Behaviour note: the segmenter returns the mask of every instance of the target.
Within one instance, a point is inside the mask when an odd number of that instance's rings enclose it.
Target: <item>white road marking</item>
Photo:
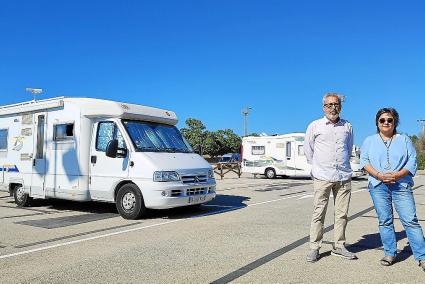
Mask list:
[[[309,195],[300,196],[302,197],[298,198],[298,200],[307,198],[311,198],[315,195],[311,194],[307,194]],[[361,189],[359,190],[353,191],[351,192],[352,194],[365,191],[368,189]]]
[[[271,200],[257,203],[247,205],[247,207],[255,206],[269,203],[274,202],[290,199],[296,198],[299,197],[303,196],[306,194],[302,194],[300,195],[295,195],[287,197],[285,197],[278,199]]]
[[[27,254],[35,252],[40,251],[46,250],[59,247],[83,242],[107,237],[122,234],[136,231],[148,228],[164,225],[181,221],[185,220],[187,219],[176,219],[178,220],[174,220],[166,222],[156,224],[128,229],[121,231],[95,236],[77,240],[57,244],[28,250],[10,254],[0,256],[0,259],[10,258],[15,256]]]
[[[304,196],[303,196],[299,198],[298,199],[298,200],[308,198],[310,198],[314,196],[313,194],[309,194]]]
[[[229,208],[235,208],[240,206],[236,206],[222,205],[208,204],[205,204],[201,206],[208,207],[214,207]]]
[[[308,198],[304,196],[309,196],[309,194],[303,194],[299,195],[295,195],[267,201],[250,204],[246,206],[227,206],[227,208],[222,210],[204,214],[194,216],[193,218],[180,219],[159,223],[145,226],[141,226],[133,228],[115,232],[100,235],[81,239],[47,246],[42,247],[23,251],[4,255],[0,255],[0,259],[5,259],[13,257],[32,253],[51,249],[70,245],[84,242],[108,237],[128,233],[159,226],[190,220],[194,218],[201,217],[218,214],[237,209],[242,209],[246,207],[251,207],[274,202],[296,198]],[[355,193],[367,190],[365,189],[361,189],[351,193]],[[221,207],[226,207],[226,206],[222,206],[218,205]],[[213,204],[208,206],[214,206]]]

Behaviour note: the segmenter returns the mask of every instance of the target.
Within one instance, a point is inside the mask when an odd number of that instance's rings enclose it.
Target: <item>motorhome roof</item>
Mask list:
[[[90,98],[71,98],[60,97],[56,98],[25,102],[11,105],[1,106],[0,109],[0,116],[21,113],[25,113],[35,111],[39,111],[63,107],[66,102],[78,105],[81,110],[81,115],[89,118],[94,117],[118,118],[142,120],[158,122],[172,125],[176,125],[178,121],[176,114],[171,111],[145,106],[125,103],[113,101]]]
[[[279,135],[267,136],[251,136],[243,137],[243,140],[253,140],[253,139],[257,140],[262,139],[266,140],[275,139],[290,138],[294,138],[298,137],[303,138],[305,137],[305,133],[301,133],[295,132],[297,133],[291,133]]]

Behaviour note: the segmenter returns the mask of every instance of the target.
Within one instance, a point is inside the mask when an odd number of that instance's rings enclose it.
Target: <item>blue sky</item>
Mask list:
[[[342,116],[351,121],[355,130],[355,144],[361,144],[364,138],[375,132],[374,117],[380,107],[393,106],[400,112],[401,124],[398,130],[410,134],[419,134],[421,128],[417,120],[425,118],[425,1],[256,1],[242,0],[104,1],[26,1],[0,0],[0,57],[0,106],[32,99],[31,95],[25,92],[26,87],[42,88],[46,91],[40,98],[62,96],[110,99],[174,110],[180,118],[179,127],[183,127],[186,118],[198,118],[211,130],[230,128],[243,135],[243,119],[241,111],[245,106],[253,107],[248,119],[248,132],[279,134],[305,130],[309,122],[322,116],[321,104],[324,93],[330,91],[342,93],[347,97]]]

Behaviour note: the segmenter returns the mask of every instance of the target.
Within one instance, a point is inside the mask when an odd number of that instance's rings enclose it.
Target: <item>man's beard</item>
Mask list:
[[[326,114],[326,116],[329,120],[333,121],[337,121],[339,117],[339,113],[335,113],[337,114]]]

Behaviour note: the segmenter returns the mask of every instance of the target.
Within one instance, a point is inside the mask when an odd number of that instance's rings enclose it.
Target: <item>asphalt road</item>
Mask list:
[[[248,176],[240,178],[227,178],[218,181],[218,195],[216,199],[198,209],[178,209],[159,211],[151,211],[145,219],[130,221],[122,219],[111,204],[39,200],[33,207],[22,209],[15,206],[12,199],[4,193],[0,193],[0,283],[213,283],[425,283],[425,273],[420,270],[413,258],[400,222],[396,220],[399,254],[399,261],[391,267],[383,267],[378,263],[383,254],[378,232],[377,221],[366,187],[366,179],[353,180],[350,219],[347,230],[348,247],[358,255],[359,260],[347,260],[329,255],[333,238],[333,206],[329,206],[325,226],[326,232],[320,260],[313,264],[305,262],[305,256],[308,250],[308,235],[312,206],[312,181],[305,179],[254,179]],[[425,175],[415,177],[415,195],[420,223],[425,227]]]

